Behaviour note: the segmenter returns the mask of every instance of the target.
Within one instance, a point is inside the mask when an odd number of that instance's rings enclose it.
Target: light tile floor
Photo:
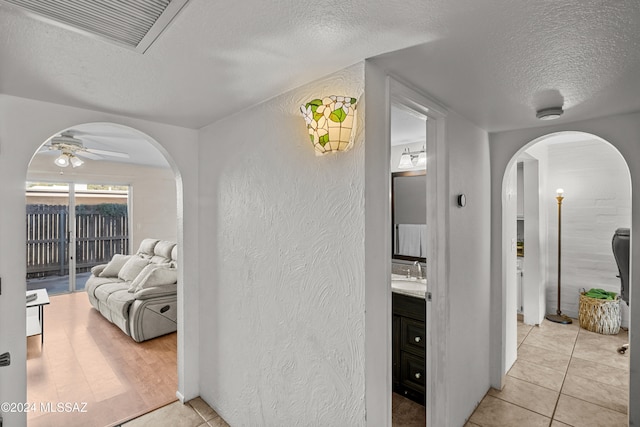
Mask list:
[[[518,358],[506,377],[505,385],[502,391],[491,389],[471,416],[466,427],[510,427],[514,426],[589,427],[627,426],[628,391],[629,383],[629,351],[623,355],[617,352],[617,348],[628,341],[628,332],[622,331],[617,335],[604,335],[593,333],[579,327],[577,320],[568,326],[545,321],[539,326],[529,326],[518,321]]]
[[[168,405],[116,427],[172,427],[176,426],[187,427],[230,427],[227,423],[211,408],[200,398],[196,398],[183,405],[178,401]],[[414,402],[398,394],[393,393],[392,405],[393,411],[392,427],[425,427],[425,407]]]
[[[518,359],[506,376],[506,383],[502,391],[491,389],[471,416],[466,427],[527,427],[531,426],[558,427],[606,427],[627,426],[628,389],[629,385],[629,351],[623,355],[617,353],[617,348],[628,341],[628,333],[623,331],[613,336],[593,333],[580,328],[576,319],[572,325],[560,325],[545,320],[540,326],[529,326],[518,321]],[[122,427],[165,426],[204,427],[228,427],[227,423],[199,397],[183,405],[178,401],[122,425]],[[395,395],[393,400],[394,418],[393,426],[403,427],[424,425],[424,407]]]
[[[230,427],[205,401],[198,397],[184,404],[178,401],[158,409],[128,422],[122,424],[121,427],[173,427],[177,426],[184,427]]]

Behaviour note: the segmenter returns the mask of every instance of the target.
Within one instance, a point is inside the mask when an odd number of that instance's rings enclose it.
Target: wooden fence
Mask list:
[[[27,278],[44,277],[54,275],[67,275],[69,270],[69,228],[68,224],[69,218],[68,206],[62,205],[45,205],[36,204],[28,205],[26,218],[27,228]],[[99,205],[80,205],[76,210],[76,272],[82,272],[87,271],[95,265],[106,263],[111,259],[114,254],[127,254],[129,245],[128,221],[126,207],[117,213],[104,212]]]

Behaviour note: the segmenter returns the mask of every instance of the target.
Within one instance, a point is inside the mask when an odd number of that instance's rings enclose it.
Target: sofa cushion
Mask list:
[[[120,271],[125,264],[133,256],[130,255],[115,254],[111,260],[100,274],[99,273],[100,277],[118,277]]]
[[[158,255],[154,255],[150,260],[150,263],[152,263],[156,265],[164,264],[168,264],[171,260],[167,258]]]
[[[94,293],[97,299],[104,303],[106,303],[111,295],[115,292],[123,290],[126,292],[128,289],[129,284],[121,281],[119,282],[105,283],[95,289]]]
[[[168,267],[171,265],[169,263],[159,264],[150,263],[145,266],[142,270],[130,284],[128,291],[131,293],[135,292],[139,284],[144,281],[151,272],[156,268],[161,266]]]
[[[126,319],[128,318],[129,307],[135,299],[134,295],[128,292],[127,289],[120,289],[122,290],[117,290],[111,293],[106,301],[106,304],[110,311],[119,315]]]
[[[145,254],[151,257],[154,253],[154,249],[156,245],[159,241],[158,239],[153,239],[147,238],[142,241],[139,248],[137,253],[140,255]]]
[[[99,264],[101,265],[96,265],[91,268],[91,274],[92,274],[97,277],[98,276],[103,272],[107,265],[108,264]]]
[[[176,245],[175,243],[167,241],[159,241],[154,248],[154,255],[159,256],[168,260],[171,260],[171,254],[172,250]]]
[[[117,278],[109,277],[97,277],[93,276],[88,279],[85,284],[85,289],[88,294],[95,296],[95,290],[100,287],[106,284],[111,283],[124,283],[123,281]]]
[[[149,264],[149,260],[142,258],[138,256],[133,256],[128,260],[120,270],[118,274],[118,278],[125,281],[133,281],[139,273],[143,270],[145,266]]]
[[[133,291],[129,288],[131,292],[136,292],[142,289],[159,286],[173,285],[177,283],[177,269],[166,266],[158,266],[152,269],[139,280],[135,280],[136,287]]]

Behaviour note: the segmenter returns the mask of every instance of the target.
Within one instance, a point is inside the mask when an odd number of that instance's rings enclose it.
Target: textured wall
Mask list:
[[[209,275],[204,275],[201,297],[201,395],[233,426],[293,426],[297,425],[348,426],[364,425],[364,180],[363,65],[358,64],[318,82],[307,85],[211,125],[201,131],[201,214],[202,226],[201,265],[210,267]],[[299,109],[299,105],[314,98],[334,94],[358,97],[358,135],[353,149],[346,153],[315,157]]]

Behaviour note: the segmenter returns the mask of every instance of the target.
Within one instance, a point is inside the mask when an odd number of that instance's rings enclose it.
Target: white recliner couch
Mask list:
[[[177,245],[171,242],[154,239],[144,239],[135,255],[124,255],[116,254],[108,264],[99,265],[92,268],[92,274],[87,280],[85,288],[90,302],[104,317],[116,325],[126,334],[132,337],[137,343],[176,331],[177,325]]]

